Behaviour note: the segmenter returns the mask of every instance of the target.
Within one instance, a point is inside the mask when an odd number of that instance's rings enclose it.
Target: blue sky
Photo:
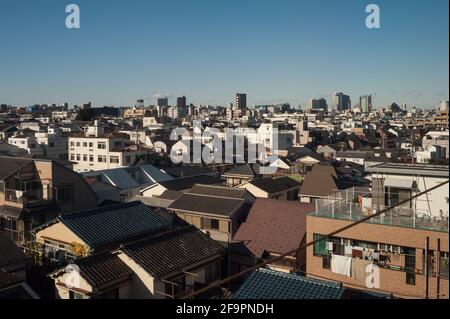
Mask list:
[[[68,102],[72,105],[90,101],[95,105],[131,105],[139,98],[145,98],[147,103],[153,103],[155,94],[169,95],[172,103],[178,95],[186,95],[189,103],[226,104],[233,101],[235,91],[248,92],[249,103],[288,102],[305,106],[307,98],[323,96],[329,100],[332,92],[341,91],[350,95],[354,103],[360,95],[373,93],[376,107],[393,102],[422,106],[432,106],[449,96],[449,31],[448,0],[320,0],[314,1],[286,0],[149,0],[0,0],[0,103],[20,104]],[[365,27],[365,6],[372,2],[381,7],[381,29],[371,31]],[[81,27],[78,31],[65,28],[65,6],[71,3],[79,4],[81,11]]]

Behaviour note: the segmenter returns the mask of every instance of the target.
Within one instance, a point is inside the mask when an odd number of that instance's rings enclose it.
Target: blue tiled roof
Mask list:
[[[129,239],[151,233],[169,227],[170,223],[146,206],[140,202],[129,203],[109,206],[82,211],[74,213],[61,215],[58,219],[93,249],[115,243],[124,242]]]
[[[308,278],[293,274],[289,274],[261,268],[251,274],[234,295],[234,299],[341,299],[345,289],[334,283],[316,279]]]

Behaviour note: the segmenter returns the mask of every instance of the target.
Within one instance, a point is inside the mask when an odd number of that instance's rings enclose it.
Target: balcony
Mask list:
[[[24,191],[11,189],[5,189],[5,201],[19,204],[23,207],[33,206],[34,204],[38,204],[46,202],[51,201],[51,197],[48,190],[38,189]]]
[[[316,211],[308,215],[341,220],[345,220],[353,222],[361,220],[388,207],[383,206],[374,208],[365,207],[363,203],[365,198],[371,198],[368,194],[355,193],[352,189],[349,193],[343,192],[337,196],[324,201],[320,200],[316,202]],[[449,216],[444,216],[438,217],[430,216],[428,211],[421,211],[417,209],[406,207],[396,207],[386,212],[367,221],[366,223],[392,226],[444,232],[449,232]],[[360,196],[362,202],[355,201],[355,197]]]

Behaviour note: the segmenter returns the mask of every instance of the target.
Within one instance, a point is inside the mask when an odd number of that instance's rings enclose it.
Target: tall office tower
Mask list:
[[[86,109],[90,109],[91,107],[91,102],[86,103],[88,104],[83,104],[83,107],[81,108]]]
[[[328,107],[327,102],[324,98],[319,98],[321,99],[309,99],[307,105],[308,103],[308,110],[315,111],[322,111],[326,112],[328,111]]]
[[[180,108],[186,108],[187,105],[186,98],[185,96],[181,96],[183,97],[178,97],[177,100],[177,107]]]
[[[366,95],[360,97],[360,103],[359,101],[361,112],[362,113],[370,113],[372,109],[372,95]]]
[[[158,98],[157,101],[157,106],[166,107],[168,107],[168,98],[166,97],[164,98]]]
[[[332,96],[332,109],[340,111],[347,110],[351,108],[351,101],[349,96],[344,94],[341,92],[334,92]]]
[[[246,109],[247,107],[247,95],[244,93],[236,93],[236,101],[235,105],[237,109]]]

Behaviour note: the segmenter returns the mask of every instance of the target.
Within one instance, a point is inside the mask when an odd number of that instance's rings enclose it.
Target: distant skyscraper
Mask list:
[[[183,97],[178,97],[177,100],[177,107],[180,108],[186,108],[187,105],[186,98],[185,96],[181,96]]]
[[[138,99],[136,103],[136,107],[139,108],[144,108],[144,100],[142,99]]]
[[[237,109],[246,109],[247,107],[247,95],[244,93],[236,93],[236,101],[235,105]]]
[[[341,111],[350,109],[351,107],[351,101],[349,96],[344,94],[341,92],[335,92],[332,96],[332,108],[335,110]]]
[[[360,103],[359,101],[361,113],[370,113],[372,109],[372,95],[366,95],[360,97]]]
[[[166,107],[168,107],[168,98],[166,97],[164,98],[158,98],[157,101],[157,106]]]
[[[327,101],[323,98],[319,98],[321,99],[309,99],[308,102],[308,109],[310,110],[317,111],[321,110],[325,112],[329,111],[328,110],[328,108]]]
[[[449,109],[449,101],[441,101],[438,106],[437,109],[438,112],[441,113],[448,113]]]

